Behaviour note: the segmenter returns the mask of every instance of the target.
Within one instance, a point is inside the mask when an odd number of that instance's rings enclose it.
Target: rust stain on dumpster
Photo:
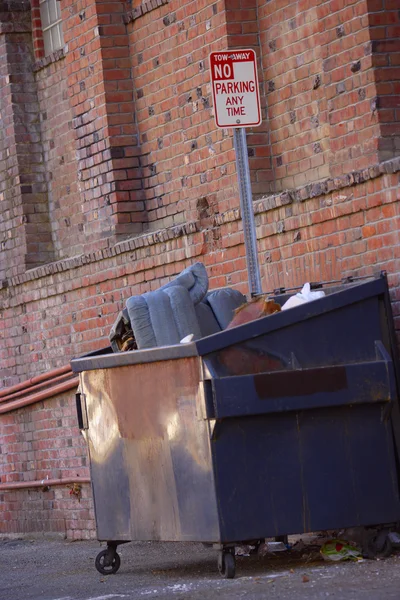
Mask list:
[[[288,377],[289,372],[272,373],[256,375],[254,377],[254,383],[256,391],[260,399],[276,398],[281,397],[306,396],[317,393],[336,392],[347,388],[347,376],[345,367],[322,368],[313,369],[290,371],[290,377]]]
[[[118,421],[118,426],[121,438],[138,440],[143,439],[168,438],[173,432],[176,415],[185,396],[193,396],[198,387],[199,375],[198,358],[186,358],[178,361],[174,360],[148,364],[137,364],[134,369],[127,367],[119,367],[108,371],[110,391]]]
[[[197,415],[198,396],[200,388],[200,358],[194,357],[140,363],[86,372],[84,385],[89,409],[89,438],[97,449],[92,458],[93,481],[101,482],[96,498],[98,533],[99,539],[109,539],[110,528],[121,532],[120,523],[125,523],[126,536],[131,540],[206,541],[219,540],[219,527],[212,467],[208,422]],[[116,491],[126,501],[118,516],[113,516],[111,528],[108,516]],[[111,450],[107,432],[114,441]]]

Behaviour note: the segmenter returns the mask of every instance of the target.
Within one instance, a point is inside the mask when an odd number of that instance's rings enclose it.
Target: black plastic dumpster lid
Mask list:
[[[284,311],[279,312],[221,332],[194,342],[199,355],[203,356],[230,346],[242,343],[265,334],[323,314],[380,294],[387,292],[387,279],[383,273],[376,278],[357,284],[353,283],[349,286],[344,285],[342,289],[329,294],[322,298],[302,304]]]

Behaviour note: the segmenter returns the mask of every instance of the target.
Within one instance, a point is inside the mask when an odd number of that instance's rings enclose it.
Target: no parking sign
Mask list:
[[[261,124],[261,112],[256,57],[255,51],[251,49],[234,51],[212,52],[210,58],[211,78],[216,125],[221,128],[232,127],[244,127],[257,126]]]
[[[258,259],[257,242],[253,208],[250,172],[246,136],[246,127],[254,127],[261,124],[261,111],[256,58],[255,51],[251,49],[243,50],[220,51],[210,53],[210,67],[213,99],[216,125],[220,128],[232,127],[236,154],[236,161],[241,212],[243,227],[250,296],[256,296],[262,293],[261,278]]]

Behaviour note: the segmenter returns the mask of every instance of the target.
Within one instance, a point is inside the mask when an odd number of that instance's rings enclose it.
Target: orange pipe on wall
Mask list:
[[[22,482],[18,482],[0,483],[0,491],[4,491],[18,489],[22,489],[42,487],[49,487],[54,486],[71,484],[78,483],[89,483],[91,482],[90,478],[86,477],[79,478],[78,476],[74,478],[56,479],[48,479],[29,481]]]
[[[16,399],[22,396],[38,391],[42,388],[46,386],[52,385],[61,382],[65,381],[72,377],[73,373],[71,371],[53,378],[51,380],[47,380],[28,387],[2,397],[0,397],[0,403],[5,402]]]
[[[78,386],[79,382],[79,377],[74,377],[74,378],[66,382],[57,385],[45,390],[30,395],[23,399],[21,399],[3,403],[0,407],[0,414],[6,413],[35,403],[57,395],[58,394],[63,393]]]
[[[0,398],[7,396],[16,392],[30,387],[34,385],[45,381],[66,373],[70,372],[72,373],[71,369],[69,365],[64,366],[37,376],[23,382],[19,384],[12,386],[0,391]]]

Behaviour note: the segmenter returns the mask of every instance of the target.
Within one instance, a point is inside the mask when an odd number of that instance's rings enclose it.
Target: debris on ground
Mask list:
[[[325,543],[322,547],[320,551],[322,556],[325,560],[330,560],[335,562],[340,561],[346,560],[359,561],[363,559],[361,551],[355,546],[349,544],[341,540],[335,539]]]
[[[290,547],[283,542],[279,541],[267,541],[261,544],[258,549],[258,555],[261,556],[265,556],[265,555],[277,552],[283,552],[288,550]]]

